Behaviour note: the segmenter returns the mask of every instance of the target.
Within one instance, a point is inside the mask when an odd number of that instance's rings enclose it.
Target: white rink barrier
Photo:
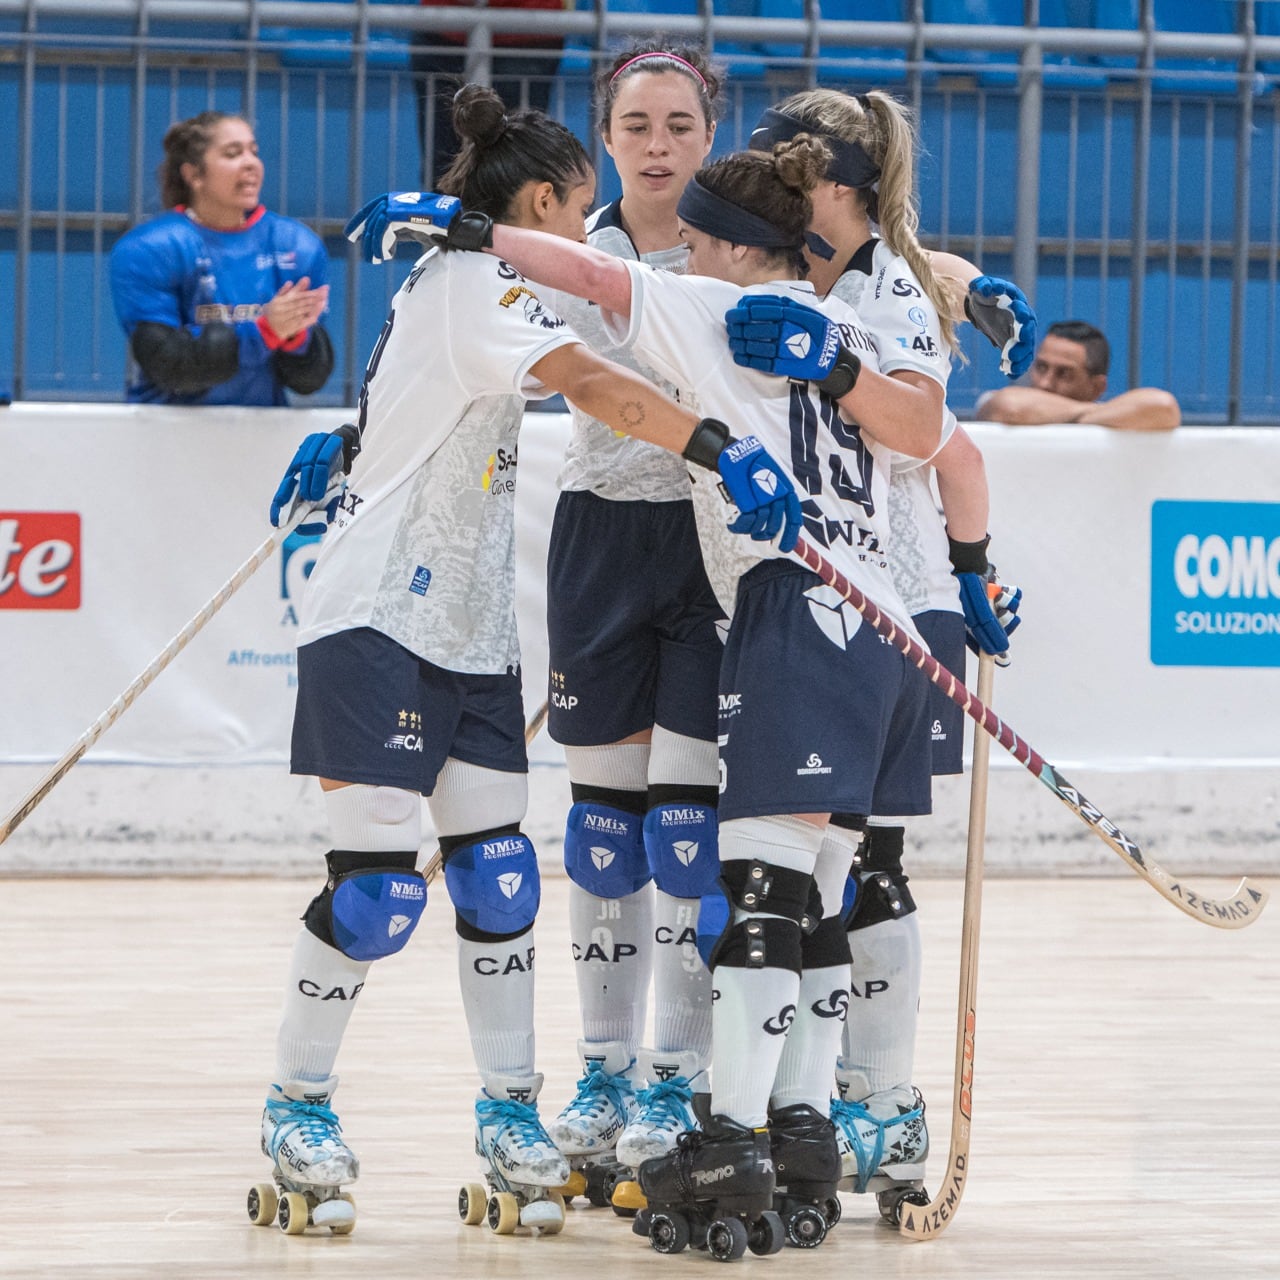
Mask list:
[[[992,556],[1006,579],[1023,587],[1025,623],[1013,638],[1014,664],[997,675],[994,703],[1001,715],[1099,807],[1174,870],[1280,871],[1280,430],[1185,427],[1166,435],[1131,435],[1094,427],[1010,428],[970,425],[985,454],[992,495]],[[339,411],[213,409],[18,403],[0,412],[0,812],[7,812],[199,609],[265,536],[268,498],[299,440],[309,431],[332,429],[345,419]],[[0,870],[281,870],[314,866],[324,819],[312,785],[287,775],[297,603],[314,550],[296,537],[249,581],[0,849]],[[988,859],[995,870],[1099,870],[1119,861],[996,748]],[[542,700],[546,664],[543,607],[545,552],[568,419],[558,414],[528,414],[519,456],[519,611],[529,709]],[[545,851],[556,846],[568,796],[558,750],[543,734],[535,748],[529,828]],[[964,790],[950,780],[938,785],[938,815],[922,829],[921,868],[963,867]]]

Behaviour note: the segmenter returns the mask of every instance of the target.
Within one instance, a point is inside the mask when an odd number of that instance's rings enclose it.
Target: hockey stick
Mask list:
[[[976,1023],[976,1002],[988,775],[991,738],[975,730],[972,754],[970,803],[964,892],[951,1133],[945,1180],[936,1197],[925,1206],[902,1202],[899,1233],[912,1240],[930,1239],[942,1231],[951,1222],[965,1189],[969,1164]],[[993,656],[983,653],[979,659],[977,694],[989,706],[995,665]]]
[[[530,745],[541,729],[546,721],[549,709],[549,702],[543,702],[525,726],[524,739],[526,746]],[[442,863],[442,855],[438,846],[431,855],[423,871],[424,880],[427,885],[431,883],[440,870]]]
[[[938,687],[1069,808],[1137,873],[1164,897],[1192,918],[1219,928],[1238,929],[1255,922],[1270,896],[1244,877],[1227,899],[1215,899],[1191,888],[1162,868],[1000,718],[888,617],[802,537],[795,546],[794,555],[855,608],[879,634],[896,647]]]
[[[52,768],[5,818],[0,827],[0,845],[4,842],[84,755],[229,600],[275,552],[297,525],[314,512],[310,506],[298,506],[292,511],[286,524],[272,533],[236,571],[217,592],[75,742]]]

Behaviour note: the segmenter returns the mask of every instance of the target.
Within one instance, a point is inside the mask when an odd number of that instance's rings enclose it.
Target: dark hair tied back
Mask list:
[[[483,149],[496,144],[506,132],[508,123],[505,106],[500,97],[491,88],[474,84],[468,84],[459,89],[453,98],[452,117],[454,129],[461,141]]]

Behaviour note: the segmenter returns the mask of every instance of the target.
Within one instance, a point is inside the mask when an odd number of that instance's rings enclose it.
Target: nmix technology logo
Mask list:
[[[0,512],[0,609],[27,610],[78,610],[81,603],[81,521],[78,512]]]
[[[1152,505],[1150,659],[1156,665],[1280,667],[1280,503],[1158,501]]]

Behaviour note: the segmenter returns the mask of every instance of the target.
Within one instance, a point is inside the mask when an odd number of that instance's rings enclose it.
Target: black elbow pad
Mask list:
[[[239,340],[234,326],[222,322],[204,325],[199,335],[193,335],[189,330],[154,322],[141,322],[134,330],[130,341],[133,357],[149,380],[166,392],[182,395],[200,394],[232,378],[239,370]]]
[[[304,352],[287,352],[279,349],[274,353],[273,360],[277,376],[284,386],[300,395],[311,395],[322,387],[332,372],[334,361],[334,352],[330,337],[321,325],[315,324],[310,331],[310,339]]]

